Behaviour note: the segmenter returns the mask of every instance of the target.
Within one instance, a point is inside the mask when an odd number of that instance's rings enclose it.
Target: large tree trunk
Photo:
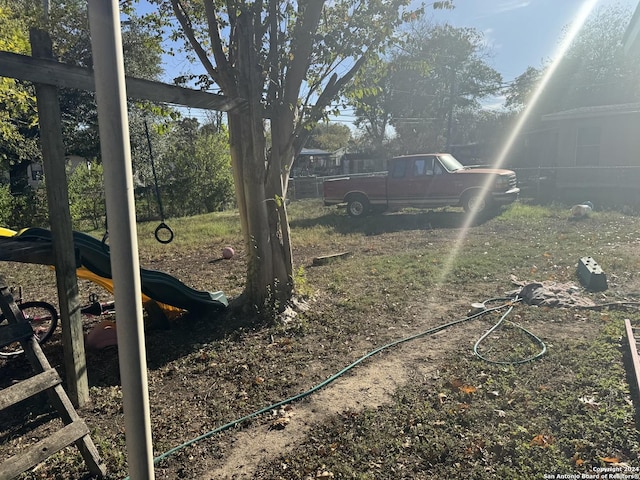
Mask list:
[[[259,78],[261,74],[253,49],[253,43],[249,38],[237,43],[242,46],[238,53],[237,70],[239,74],[237,85],[239,96],[247,100],[247,106],[243,111],[230,113],[228,117],[232,163],[238,204],[247,255],[247,281],[241,301],[244,306],[251,307],[267,319],[284,310],[291,298],[293,289],[291,247],[282,181],[277,165],[281,164],[280,156],[273,156],[267,173],[267,155],[261,98],[262,88]],[[239,20],[237,35],[251,35],[252,29]],[[246,14],[245,19],[250,22],[250,16]]]

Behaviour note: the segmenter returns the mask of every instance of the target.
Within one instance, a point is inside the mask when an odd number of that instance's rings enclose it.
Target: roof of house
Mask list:
[[[309,156],[313,155],[317,156],[330,155],[332,154],[330,152],[319,149],[317,149],[303,148],[300,153],[299,155],[302,156]]]
[[[640,103],[631,103],[582,107],[553,113],[541,116],[543,121],[548,121],[570,119],[577,119],[593,117],[599,117],[640,113]]]

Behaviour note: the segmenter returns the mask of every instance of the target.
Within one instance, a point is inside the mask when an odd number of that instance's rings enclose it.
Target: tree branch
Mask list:
[[[279,32],[277,13],[277,0],[271,0],[269,4],[269,12],[268,21],[264,22],[269,24],[269,52],[267,56],[267,64],[265,67],[269,75],[269,81],[267,98],[277,102],[280,83],[279,78],[278,58],[279,40],[278,36]]]
[[[299,96],[300,87],[306,75],[308,69],[313,48],[314,38],[318,28],[325,0],[310,0],[299,6],[299,10],[304,9],[304,13],[300,12],[303,17],[301,21],[297,23],[292,36],[292,42],[293,48],[291,53],[292,59],[287,74],[283,99],[285,103],[290,106],[296,104]]]
[[[222,86],[221,78],[218,71],[209,60],[206,53],[197,39],[190,20],[186,11],[180,0],[171,0],[171,4],[176,17],[181,25],[183,30],[196,54],[207,72],[215,82]]]
[[[308,115],[308,120],[304,122],[300,122],[296,128],[296,135],[294,135],[294,150],[297,155],[311,134],[311,129],[305,128],[310,124],[314,124],[321,118],[322,114],[332,99],[343,89],[346,84],[350,82],[358,71],[366,61],[368,56],[366,51],[354,64],[348,72],[344,76],[340,78],[334,73]],[[291,168],[292,164],[288,166]]]
[[[220,23],[213,4],[213,0],[205,0],[204,4],[212,50],[219,76],[219,84],[224,92],[229,96],[235,97],[237,94],[235,86],[233,71],[230,65],[229,61],[224,52],[220,34]]]

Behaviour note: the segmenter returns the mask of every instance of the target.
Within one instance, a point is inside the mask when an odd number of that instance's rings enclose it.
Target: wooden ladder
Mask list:
[[[50,365],[34,335],[30,324],[25,318],[15,302],[3,277],[0,274],[0,307],[9,324],[0,328],[0,348],[16,341],[20,342],[36,375],[1,390],[0,391],[0,411],[46,390],[52,404],[57,410],[65,426],[56,432],[33,445],[27,450],[0,463],[0,480],[10,480],[38,464],[62,449],[74,443],[78,448],[90,472],[103,478],[106,474],[106,470],[100,459],[98,452],[90,437],[88,427],[78,414],[61,384],[61,380],[55,369]]]

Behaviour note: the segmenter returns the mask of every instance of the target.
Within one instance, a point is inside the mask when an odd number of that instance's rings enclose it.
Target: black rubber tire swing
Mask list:
[[[159,188],[151,142],[148,127],[146,119],[144,122],[145,130],[152,170],[154,181],[155,190],[161,221],[161,222],[156,228],[154,232],[155,237],[158,242],[164,244],[171,243],[174,237],[174,233],[170,227],[165,222],[164,213]],[[162,232],[164,235],[160,236]]]

